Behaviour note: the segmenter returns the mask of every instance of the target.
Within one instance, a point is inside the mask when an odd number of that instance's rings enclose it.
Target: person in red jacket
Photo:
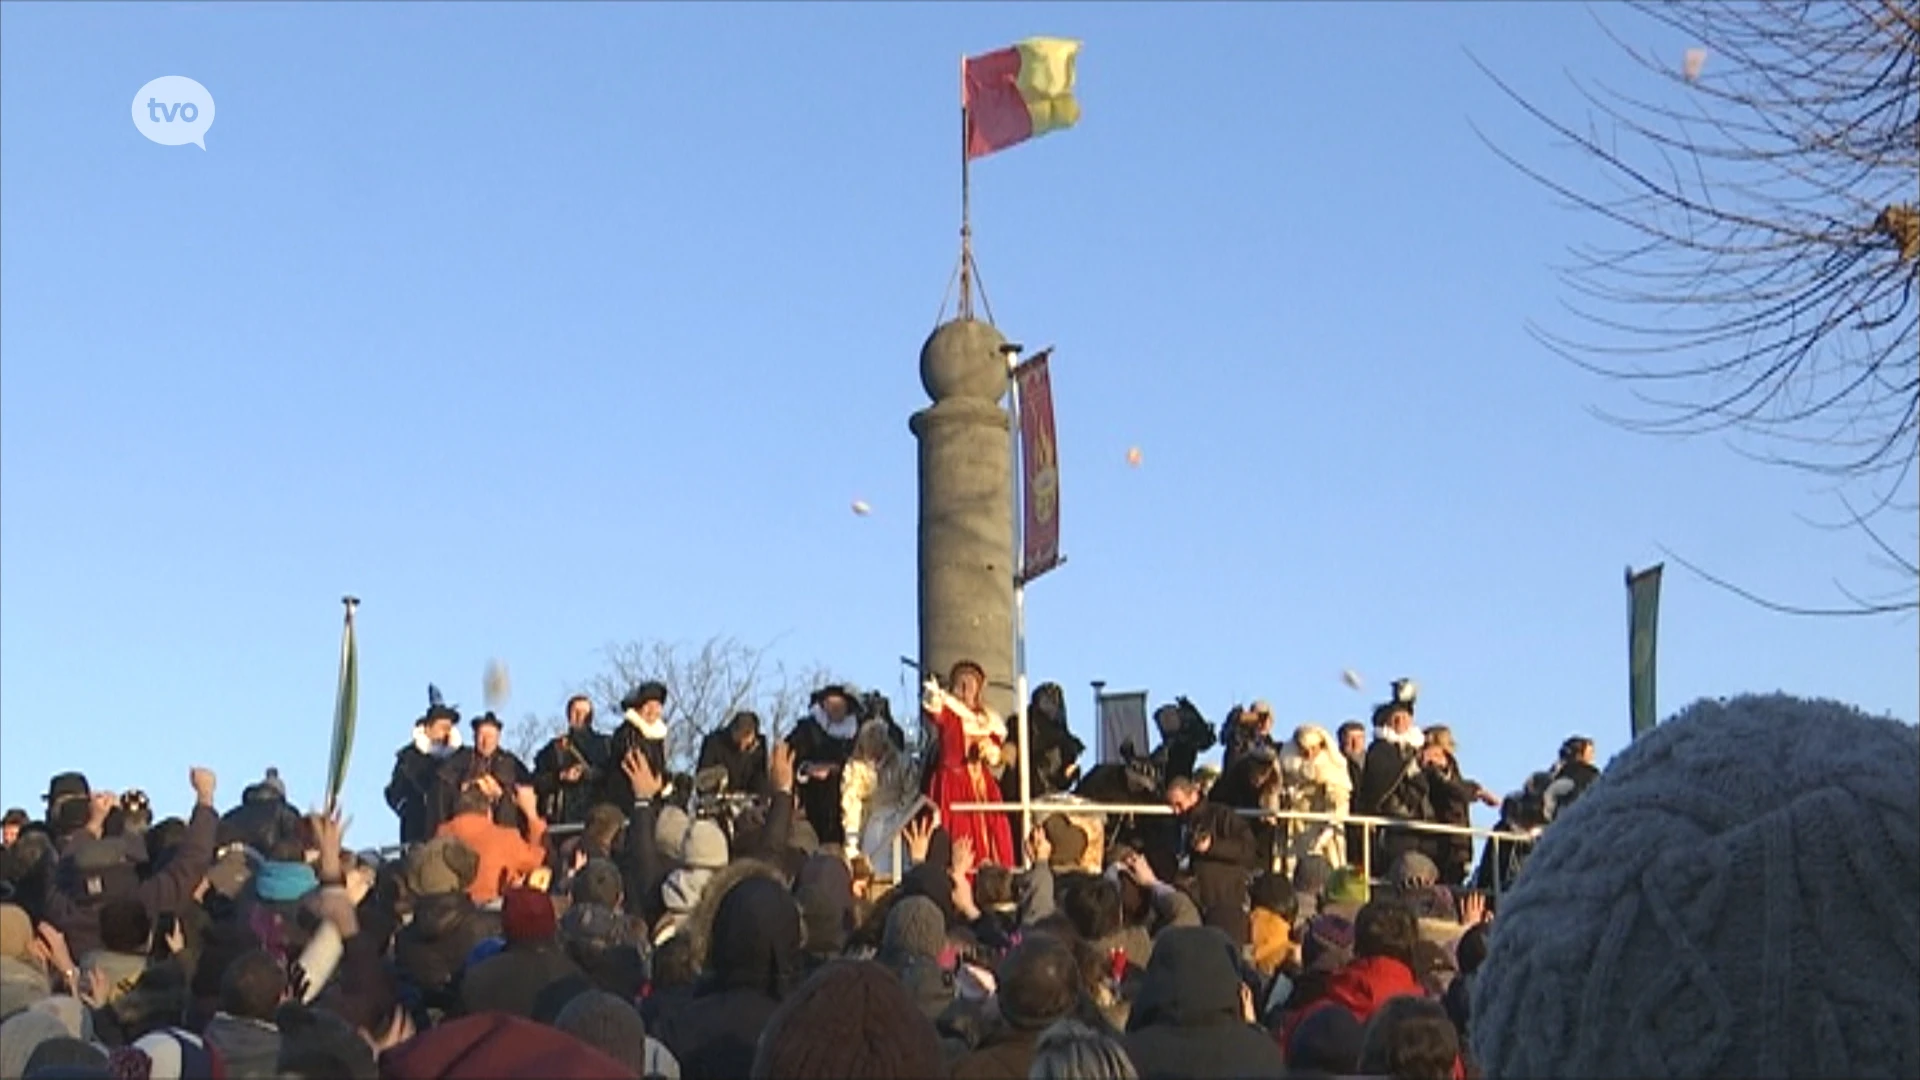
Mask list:
[[[1287,1046],[1303,1020],[1318,1010],[1331,1007],[1345,1008],[1364,1026],[1387,1001],[1400,996],[1425,997],[1425,991],[1414,970],[1414,950],[1419,937],[1417,921],[1412,910],[1396,899],[1371,901],[1359,910],[1354,923],[1354,959],[1330,976],[1324,996],[1295,1015],[1280,1034],[1281,1045]]]

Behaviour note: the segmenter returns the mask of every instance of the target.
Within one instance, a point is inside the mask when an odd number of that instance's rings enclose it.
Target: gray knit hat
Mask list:
[[[636,1076],[647,1075],[647,1036],[644,1022],[639,1011],[613,994],[596,990],[579,994],[561,1010],[554,1022],[554,1027],[626,1064]]]
[[[896,902],[889,912],[884,925],[882,952],[890,956],[936,959],[946,947],[947,933],[945,917],[934,902],[923,896],[907,896]]]
[[[1473,1053],[1488,1076],[1796,1076],[1912,1077],[1920,1067],[1920,913],[1913,905],[1920,878],[1920,731],[1835,703],[1776,695],[1697,703],[1630,745],[1585,796],[1550,827],[1503,904],[1471,998]]]

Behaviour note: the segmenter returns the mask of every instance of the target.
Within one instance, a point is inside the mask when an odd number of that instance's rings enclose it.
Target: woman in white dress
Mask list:
[[[882,720],[869,720],[860,727],[842,774],[841,809],[847,860],[864,855],[879,879],[896,882],[901,868],[894,865],[894,838],[924,801],[918,797],[910,764],[894,743],[888,724]]]
[[[1281,803],[1291,810],[1335,815],[1337,819],[1344,819],[1349,812],[1353,785],[1347,762],[1336,750],[1327,731],[1316,725],[1301,725],[1280,751]],[[1293,821],[1290,828],[1289,868],[1308,854],[1322,855],[1334,869],[1346,864],[1344,827],[1334,822]]]

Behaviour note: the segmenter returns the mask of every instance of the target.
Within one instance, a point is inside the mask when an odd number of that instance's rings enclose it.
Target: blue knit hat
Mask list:
[[[1550,827],[1501,908],[1471,999],[1473,1053],[1488,1076],[1801,1076],[1908,1077],[1920,1074],[1920,841],[1920,731],[1840,704],[1775,695],[1699,702],[1630,745],[1585,796]]]

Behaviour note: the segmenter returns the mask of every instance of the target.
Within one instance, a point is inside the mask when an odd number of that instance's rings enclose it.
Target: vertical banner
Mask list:
[[[1059,483],[1055,423],[1049,371],[1050,347],[1018,366],[1014,372],[1018,393],[1023,513],[1021,583],[1030,582],[1059,564]]]
[[[1120,747],[1130,741],[1139,753],[1144,755],[1152,750],[1147,734],[1147,691],[1100,695],[1099,699],[1098,758],[1100,763],[1116,763],[1121,761]]]
[[[354,617],[359,600],[351,597],[342,598],[346,609],[326,790],[326,810],[330,813],[337,807],[339,794],[344,784],[351,753],[357,716],[358,680]]]
[[[1658,565],[1636,574],[1629,566],[1626,577],[1629,600],[1629,667],[1630,717],[1632,736],[1636,739],[1652,730],[1657,722],[1656,671],[1657,631],[1660,583],[1663,566]]]

